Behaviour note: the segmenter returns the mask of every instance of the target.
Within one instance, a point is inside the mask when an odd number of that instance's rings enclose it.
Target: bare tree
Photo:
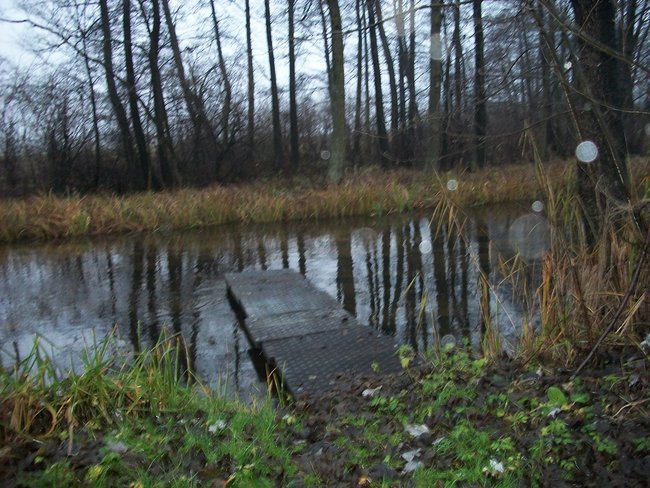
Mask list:
[[[615,8],[613,3],[608,1],[591,2],[584,0],[571,0],[578,31],[578,85],[584,97],[585,103],[589,103],[591,110],[582,112],[577,119],[582,140],[592,141],[598,149],[598,158],[595,165],[588,161],[578,161],[578,191],[582,204],[587,233],[588,242],[593,245],[599,239],[605,216],[612,212],[612,207],[629,200],[629,188],[625,156],[625,138],[620,114],[617,110],[623,102],[619,85],[619,63],[615,53],[620,52],[615,31]]]
[[[381,73],[377,37],[377,29],[376,20],[374,12],[374,4],[376,0],[367,0],[367,8],[370,27],[370,51],[372,60],[375,97],[375,117],[376,121],[379,151],[381,158],[385,157],[388,152],[388,140],[385,121]]]
[[[135,156],[133,146],[133,138],[129,126],[129,122],[123,105],[119,95],[114,77],[112,40],[109,9],[108,11],[107,0],[99,0],[103,38],[103,63],[105,71],[108,95],[114,113],[117,121],[123,148],[128,167],[132,170],[135,163]]]
[[[295,42],[295,25],[294,20],[295,6],[296,0],[288,0],[288,33],[289,55],[289,103],[290,125],[290,164],[292,168],[297,168],[300,159],[299,148],[299,136],[296,94],[296,65]]]
[[[126,70],[126,86],[128,97],[128,102],[138,156],[138,163],[134,174],[137,187],[143,189],[149,187],[148,178],[150,171],[150,162],[146,139],[141,120],[137,93],[131,34],[131,4],[130,0],[122,0],[123,10],[124,57]]]
[[[161,16],[159,0],[151,0],[151,27],[147,24],[149,36],[149,45],[148,56],[150,75],[150,81],[153,100],[154,115],[153,120],[156,131],[158,161],[160,173],[160,183],[157,182],[158,178],[151,169],[148,176],[150,183],[155,188],[162,187],[175,187],[179,182],[178,170],[169,125],[169,120],[164,97],[162,81],[159,64],[160,41],[161,31]],[[145,8],[144,1],[140,0],[140,6],[143,13]]]
[[[254,76],[251,31],[250,0],[245,0],[246,45],[247,57],[247,96],[248,100],[247,117],[247,134],[249,151],[250,155],[254,155],[255,151],[255,85]]]
[[[210,0],[211,14],[213,25],[214,33],[217,49],[219,70],[224,86],[225,95],[222,111],[222,127],[221,127],[223,143],[223,147],[228,147],[230,142],[230,122],[232,106],[232,88],[228,71],[227,69],[222,47],[222,43],[219,22],[216,15],[214,0]]]
[[[442,120],[440,103],[441,97],[442,63],[441,25],[442,21],[441,8],[441,3],[437,0],[431,0],[430,75],[429,86],[430,84],[428,117],[429,131],[428,149],[425,163],[425,167],[430,170],[439,169],[440,165],[442,134]]]
[[[344,60],[344,55],[342,25],[338,0],[328,0],[331,27],[332,45],[332,74],[330,82],[331,109],[333,129],[330,141],[331,153],[328,172],[328,177],[331,182],[337,183],[341,181],[346,164],[346,134],[345,101]]]
[[[272,107],[273,142],[274,152],[274,159],[275,167],[279,168],[283,166],[283,155],[282,136],[280,118],[280,111],[274,52],[272,35],[271,14],[270,9],[269,0],[264,0],[265,10],[266,33],[267,41],[270,75]]]
[[[474,140],[475,148],[474,165],[479,168],[483,168],[485,164],[485,140],[487,120],[485,81],[484,40],[482,10],[482,0],[473,0],[473,12],[475,43],[475,96],[474,119]]]

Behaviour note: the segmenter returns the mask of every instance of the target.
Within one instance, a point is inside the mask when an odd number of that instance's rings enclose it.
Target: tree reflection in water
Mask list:
[[[164,327],[184,338],[183,360],[208,382],[227,381],[233,389],[244,393],[259,383],[247,352],[249,348],[226,299],[223,273],[249,270],[292,268],[339,300],[343,307],[364,323],[420,351],[432,346],[437,337],[452,333],[457,339],[468,338],[473,345],[480,344],[482,321],[479,306],[479,270],[495,284],[501,279],[494,261],[499,254],[512,255],[507,243],[508,223],[526,210],[523,206],[478,214],[468,221],[462,234],[445,224],[430,223],[427,214],[394,216],[389,218],[252,226],[224,226],[208,230],[165,235],[130,236],[54,244],[6,247],[0,251],[0,332],[3,365],[28,353],[34,334],[41,334],[54,345],[54,351],[68,363],[82,349],[89,330],[101,339],[117,325],[120,336],[136,351],[156,341]],[[508,317],[520,317],[531,304],[513,300],[497,286],[498,303],[509,308]],[[526,274],[525,286],[534,291],[535,273]],[[505,334],[517,335],[511,324],[499,323]],[[491,315],[499,313],[496,307],[491,303]]]

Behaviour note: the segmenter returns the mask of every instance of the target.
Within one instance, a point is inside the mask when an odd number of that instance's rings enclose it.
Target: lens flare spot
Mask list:
[[[394,18],[397,34],[400,37],[407,37],[414,33],[414,24],[411,20],[412,9],[401,7],[396,10]]]
[[[331,155],[330,151],[326,150],[322,150],[320,154],[321,159],[325,160],[329,160]]]
[[[580,143],[576,148],[575,153],[576,157],[580,162],[587,163],[591,163],[595,161],[598,157],[599,152],[597,147],[595,143],[591,141],[587,140]]]
[[[451,179],[447,182],[446,186],[449,191],[456,191],[458,188],[458,184],[457,180],[453,179]]]
[[[539,213],[543,211],[544,209],[544,203],[538,200],[532,203],[531,207],[534,212]]]
[[[455,346],[456,348],[457,341],[454,335],[450,334],[447,334],[441,338],[440,343],[441,349],[442,349],[446,351],[452,350]]]
[[[572,63],[571,61],[567,61],[566,63],[565,61],[564,68],[566,70],[570,70],[572,67]]]
[[[546,219],[536,214],[526,214],[513,222],[509,229],[508,235],[510,246],[525,259],[530,260],[540,259],[546,251],[550,248],[550,228]]]
[[[371,228],[367,227],[363,227],[365,228],[360,228],[357,232],[358,237],[365,246],[370,246],[375,244],[377,240],[378,236],[377,232]]]
[[[440,34],[438,33],[432,35],[430,39],[430,55],[431,59],[436,60],[443,60],[443,46]]]
[[[432,251],[432,246],[431,242],[427,240],[423,240],[419,245],[419,249],[422,254],[430,254]]]

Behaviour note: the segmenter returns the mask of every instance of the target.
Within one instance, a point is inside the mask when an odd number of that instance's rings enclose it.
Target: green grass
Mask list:
[[[309,442],[296,439],[296,434],[313,421],[308,410],[276,409],[270,400],[249,406],[206,391],[196,380],[190,382],[176,351],[182,344],[173,337],[163,337],[156,346],[123,363],[104,342],[95,346],[101,355],[88,359],[85,372],[58,377],[48,358],[39,354],[38,344],[17,370],[0,372],[0,434],[6,460],[16,453],[32,460],[21,469],[15,469],[7,479],[18,486],[132,486],[136,487],[203,486],[209,482],[231,486],[327,486],[342,478],[361,480],[378,464],[400,474],[408,464],[402,454],[421,447],[423,457],[421,467],[394,480],[372,479],[370,486],[496,486],[538,485],[551,472],[570,483],[596,455],[602,467],[617,467],[620,445],[607,433],[616,432],[617,416],[626,397],[627,382],[624,377],[613,375],[584,384],[580,379],[543,385],[507,380],[486,359],[474,359],[462,348],[430,355],[425,371],[409,371],[410,379],[402,389],[381,389],[373,398],[359,398],[353,411],[329,413],[320,435],[337,449],[331,454],[339,472],[327,471],[328,462],[312,465],[299,462],[310,450]],[[649,452],[647,437],[630,437],[630,449],[641,456]],[[424,443],[410,435],[406,426],[428,424],[430,431]],[[610,425],[602,431],[604,420]]]
[[[229,482],[229,486],[273,486],[294,471],[290,464],[291,448],[278,441],[279,432],[275,409],[270,399],[261,404],[245,405],[225,399],[207,390],[189,376],[180,360],[179,350],[184,345],[175,337],[163,337],[155,347],[123,362],[116,361],[110,351],[112,341],[108,340],[96,346],[97,354],[87,356],[84,371],[79,374],[69,373],[60,379],[49,359],[41,355],[37,340],[31,355],[14,370],[0,374],[0,432],[3,445],[19,446],[33,443],[36,454],[31,470],[17,473],[17,481],[25,486],[78,486],[84,484],[95,486],[200,486],[202,477],[217,477]],[[90,444],[94,448],[77,455],[93,461],[83,466],[69,464],[65,455]],[[67,453],[53,448],[60,444]]]

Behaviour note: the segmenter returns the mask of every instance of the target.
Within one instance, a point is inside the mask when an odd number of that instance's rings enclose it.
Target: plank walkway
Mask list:
[[[350,314],[341,308],[340,303],[326,293],[317,289],[298,273],[291,270],[252,271],[225,274],[229,297],[238,313],[243,316],[242,325],[252,346],[261,350],[267,363],[279,371],[283,379],[284,385],[294,396],[314,398],[331,390],[336,383],[336,377],[342,373],[357,374],[368,374],[373,372],[373,363],[380,373],[397,372],[401,370],[392,338],[386,337],[369,327],[361,324]]]

